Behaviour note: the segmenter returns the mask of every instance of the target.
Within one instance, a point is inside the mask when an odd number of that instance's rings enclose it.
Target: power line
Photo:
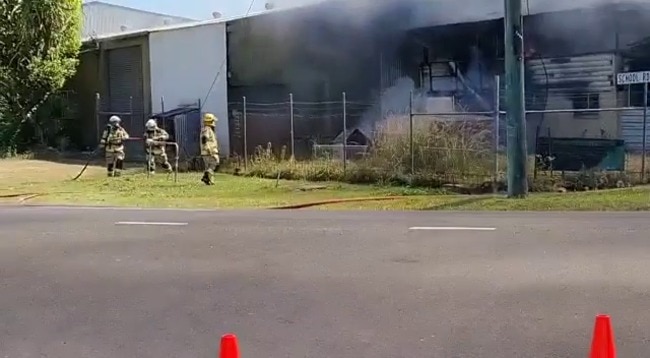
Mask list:
[[[219,77],[220,76],[225,65],[227,60],[227,55],[228,49],[226,44],[226,53],[224,53],[223,59],[213,80],[211,85],[206,94],[205,97],[200,106],[199,110],[200,112],[207,101]],[[249,4],[249,6],[244,16],[245,17],[247,17],[250,13],[254,5],[256,0],[251,0]],[[227,37],[227,32],[226,35]]]

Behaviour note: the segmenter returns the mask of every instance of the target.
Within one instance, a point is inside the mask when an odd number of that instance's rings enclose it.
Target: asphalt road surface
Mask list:
[[[216,357],[220,335],[230,332],[238,334],[243,358],[333,357],[587,357],[596,313],[611,314],[620,357],[647,357],[650,347],[650,213],[589,214],[547,213],[394,213],[299,211],[206,211],[140,210],[21,207],[0,209],[0,357],[109,357]]]

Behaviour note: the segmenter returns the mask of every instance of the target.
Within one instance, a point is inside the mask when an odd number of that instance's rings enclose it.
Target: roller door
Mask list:
[[[142,50],[141,46],[127,47],[109,50],[107,55],[108,69],[108,103],[110,111],[121,113],[133,113],[130,115],[122,115],[123,126],[132,137],[140,137],[144,129],[145,115],[144,110],[143,71]],[[127,156],[127,161],[135,160],[140,161],[145,160],[144,147],[140,141],[128,142],[126,146]]]

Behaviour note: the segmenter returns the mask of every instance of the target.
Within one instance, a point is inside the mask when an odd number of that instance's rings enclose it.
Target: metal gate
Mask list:
[[[108,69],[108,99],[109,111],[120,112],[127,112],[132,111],[132,115],[122,118],[123,122],[123,126],[132,137],[140,137],[144,129],[145,114],[144,109],[143,71],[142,50],[141,46],[131,46],[109,50],[107,55]],[[130,141],[126,143],[127,160],[135,160],[139,161],[145,159],[144,146],[138,141]],[[131,96],[132,98],[132,108],[130,108],[131,104]]]

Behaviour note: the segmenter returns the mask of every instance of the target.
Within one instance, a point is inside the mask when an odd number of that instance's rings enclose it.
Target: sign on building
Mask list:
[[[617,85],[628,85],[637,84],[650,83],[650,71],[641,71],[639,72],[631,72],[621,73],[617,74]]]

